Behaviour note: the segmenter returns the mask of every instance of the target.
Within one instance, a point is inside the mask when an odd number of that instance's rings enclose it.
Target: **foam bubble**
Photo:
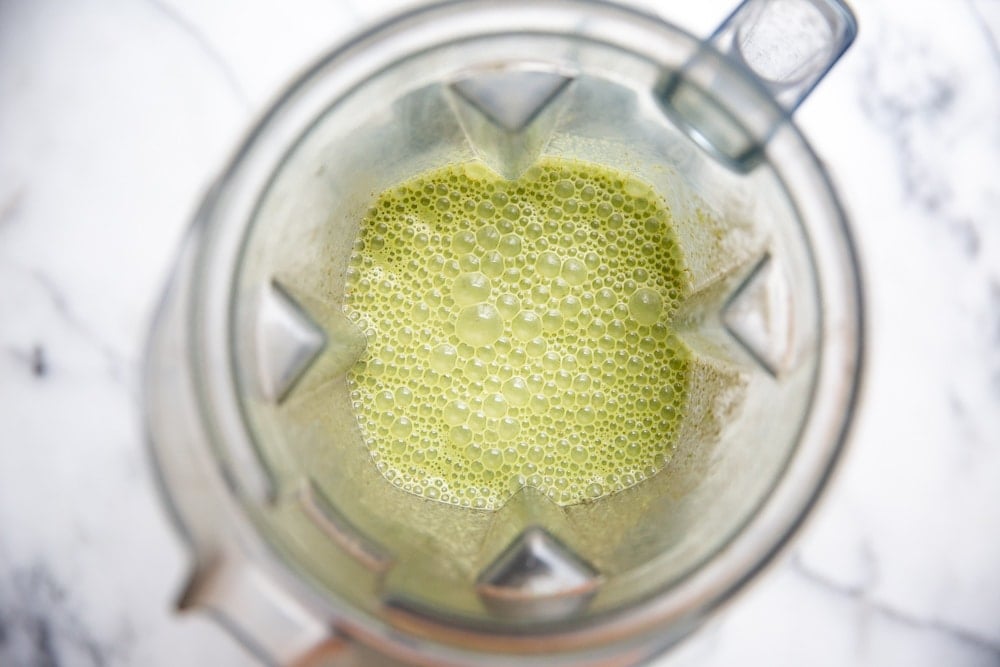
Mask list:
[[[489,278],[483,274],[478,272],[461,274],[456,278],[452,287],[452,295],[456,304],[460,306],[466,306],[483,302],[489,297],[491,289],[491,283]]]
[[[487,346],[499,338],[503,330],[502,318],[496,308],[488,304],[479,304],[464,309],[458,314],[456,331],[460,340],[475,347]]]

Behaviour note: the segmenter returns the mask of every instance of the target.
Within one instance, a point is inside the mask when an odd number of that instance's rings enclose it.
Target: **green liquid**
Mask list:
[[[423,174],[381,195],[363,221],[348,271],[346,311],[366,332],[369,347],[348,377],[354,409],[374,463],[389,481],[415,494],[461,506],[495,509],[521,487],[536,487],[562,506],[595,499],[634,485],[658,471],[669,460],[687,396],[691,354],[669,327],[673,312],[690,291],[688,275],[672,230],[669,209],[650,187],[625,174],[589,163],[545,158],[515,182],[506,180],[476,163],[455,165]]]

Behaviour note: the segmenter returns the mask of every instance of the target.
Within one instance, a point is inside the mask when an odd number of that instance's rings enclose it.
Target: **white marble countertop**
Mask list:
[[[184,577],[185,557],[153,486],[142,432],[139,383],[145,333],[176,248],[204,187],[253,119],[287,79],[333,42],[398,5],[394,0],[292,0],[288,2],[200,0],[15,1],[0,3],[0,664],[14,666],[243,665],[255,663],[234,640],[203,616],[175,617],[170,608]],[[848,456],[830,492],[790,553],[702,631],[656,664],[666,667],[705,665],[1000,665],[1000,218],[1000,0],[856,0],[861,32],[855,45],[797,116],[828,166],[852,218],[865,274],[869,312],[866,382]],[[726,14],[729,0],[660,3],[661,12],[703,35]]]

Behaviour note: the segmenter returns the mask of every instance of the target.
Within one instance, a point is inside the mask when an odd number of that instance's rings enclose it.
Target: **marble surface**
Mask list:
[[[184,578],[184,552],[168,524],[152,483],[140,418],[140,371],[146,329],[179,240],[203,189],[246,128],[286,80],[339,38],[399,6],[394,0],[293,0],[286,2],[199,0],[0,1],[0,665],[254,665],[240,646],[204,616],[174,616],[170,606]],[[1000,220],[1000,0],[857,0],[859,40],[797,116],[829,168],[852,219],[865,274],[869,311],[866,382],[849,454],[824,502],[789,553],[701,632],[656,663],[662,667],[706,665],[1000,665]],[[659,10],[702,35],[726,13],[730,1],[659,3]]]

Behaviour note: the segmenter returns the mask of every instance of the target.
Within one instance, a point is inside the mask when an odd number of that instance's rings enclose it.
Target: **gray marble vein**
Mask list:
[[[124,655],[126,647],[123,643],[109,644],[96,638],[72,608],[72,601],[65,587],[56,581],[44,565],[36,565],[24,568],[15,568],[4,580],[0,580],[0,658],[10,667],[58,667],[62,665],[79,665],[89,667],[104,667],[111,664],[122,664],[116,657]]]
[[[832,580],[810,569],[797,558],[792,558],[791,569],[805,580],[830,594],[846,598],[861,606],[866,610],[918,631],[929,631],[940,634],[953,641],[966,645],[990,655],[1000,664],[1000,643],[988,637],[981,636],[972,631],[935,618],[921,618],[886,603],[872,600],[870,596],[872,582],[868,585],[845,585]]]
[[[1000,5],[994,0],[967,0],[970,10],[980,28],[985,39],[989,46],[995,64],[1000,67],[1000,44],[997,36],[1000,31]],[[990,12],[989,17],[985,12]]]
[[[112,344],[106,341],[81,317],[75,311],[57,284],[41,270],[32,270],[31,276],[37,285],[39,285],[65,327],[85,340],[105,361],[109,375],[115,382],[121,382],[134,367],[134,363],[126,360]],[[42,372],[35,375],[43,375],[48,368],[45,358],[44,348],[40,345],[36,345],[32,353],[32,370],[41,368]]]
[[[254,108],[249,95],[243,86],[237,73],[222,53],[218,50],[204,33],[199,26],[189,20],[166,0],[147,0],[149,5],[189,37],[205,57],[205,61],[212,64],[213,68],[221,75],[227,86],[246,111]]]
[[[0,229],[7,225],[13,224],[19,213],[19,209],[24,192],[23,187],[14,189],[13,193],[6,197],[0,204]]]

